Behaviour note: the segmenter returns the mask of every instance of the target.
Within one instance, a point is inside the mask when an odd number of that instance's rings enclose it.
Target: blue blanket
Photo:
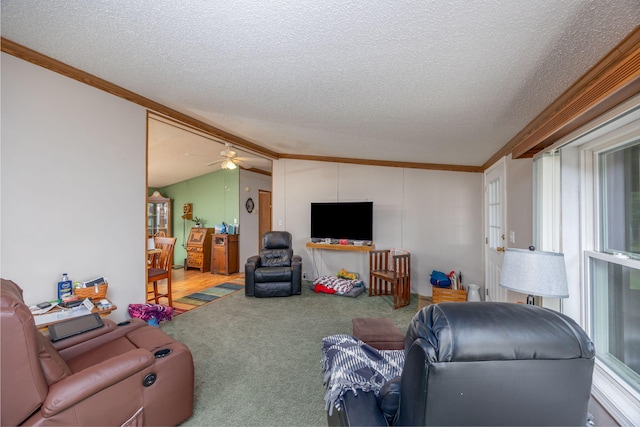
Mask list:
[[[378,350],[350,335],[341,334],[327,337],[322,339],[322,367],[324,375],[324,384],[327,388],[325,396],[325,408],[331,416],[334,407],[340,411],[341,398],[346,391],[351,390],[357,395],[358,391],[368,392],[372,391],[377,395],[382,386],[388,381],[401,375],[404,364],[405,355],[403,350]]]

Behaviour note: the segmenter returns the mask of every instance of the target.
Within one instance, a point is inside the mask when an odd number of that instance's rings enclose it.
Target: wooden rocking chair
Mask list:
[[[369,296],[393,295],[393,308],[396,309],[410,304],[411,264],[410,253],[407,251],[383,250],[372,250],[370,253],[370,267]]]

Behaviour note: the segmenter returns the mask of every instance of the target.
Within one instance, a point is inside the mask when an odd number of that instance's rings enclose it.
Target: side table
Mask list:
[[[89,311],[86,307],[80,306],[68,309],[64,309],[59,307],[55,307],[49,311],[43,314],[34,314],[34,318],[36,325],[39,330],[46,330],[48,326],[68,319],[85,315],[92,313],[97,313],[102,317],[106,316],[117,309],[117,306],[113,305],[109,300],[110,305],[104,306],[97,303],[93,310]]]

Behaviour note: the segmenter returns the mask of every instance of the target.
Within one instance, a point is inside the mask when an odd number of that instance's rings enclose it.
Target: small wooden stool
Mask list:
[[[396,325],[389,318],[352,318],[353,331],[352,335],[369,345],[379,350],[404,350],[404,335]]]

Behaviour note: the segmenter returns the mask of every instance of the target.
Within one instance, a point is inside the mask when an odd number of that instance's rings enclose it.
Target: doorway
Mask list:
[[[505,248],[506,212],[506,169],[505,158],[503,158],[487,170],[484,175],[485,246],[485,301],[507,301],[507,291],[498,285],[502,267]]]
[[[197,217],[205,219],[204,228],[212,228],[223,222],[231,224],[240,219],[240,213],[244,208],[244,200],[240,201],[239,186],[240,174],[248,171],[271,176],[272,164],[271,160],[238,147],[225,145],[225,142],[201,129],[149,111],[147,115],[147,185],[150,190],[158,189],[165,197],[170,198],[175,213],[179,212],[184,204],[191,204],[193,218]],[[185,219],[177,214],[172,217],[172,237],[177,237],[177,243],[174,256],[175,264],[180,265],[186,257],[186,243],[190,229],[194,224],[191,219]],[[257,226],[242,224],[240,239],[256,240]],[[228,159],[232,159],[237,168],[222,167]]]
[[[258,201],[259,226],[258,233],[258,248],[261,249],[262,247],[262,236],[267,232],[272,230],[272,195],[270,191],[263,190],[259,190]]]

